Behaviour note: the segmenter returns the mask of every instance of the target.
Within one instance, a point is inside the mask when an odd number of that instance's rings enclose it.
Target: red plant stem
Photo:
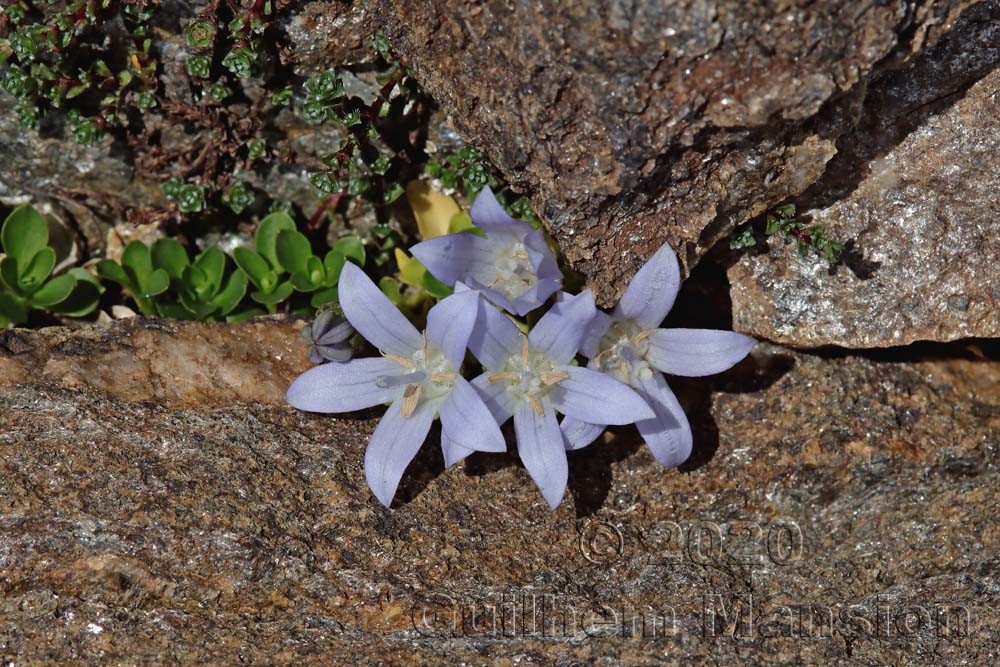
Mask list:
[[[322,201],[317,209],[310,218],[306,226],[306,231],[312,232],[316,230],[327,211],[336,209],[341,199],[346,193],[346,188],[335,194],[328,194]]]

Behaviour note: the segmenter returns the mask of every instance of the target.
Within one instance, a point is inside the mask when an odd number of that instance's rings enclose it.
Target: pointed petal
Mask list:
[[[403,473],[425,440],[436,413],[437,403],[428,401],[419,404],[412,415],[405,417],[401,414],[401,398],[390,406],[376,428],[366,449],[364,465],[367,483],[376,497],[384,506],[389,507]]]
[[[753,338],[730,331],[699,329],[677,329],[658,329],[648,338],[650,346],[646,359],[656,368],[665,373],[690,377],[699,377],[723,372],[742,360],[750,351],[756,342]]]
[[[596,312],[593,296],[588,289],[580,294],[563,299],[555,303],[529,332],[529,342],[532,349],[542,352],[559,364],[566,364],[575,356],[589,324]]]
[[[464,291],[450,295],[433,306],[428,313],[426,333],[428,340],[446,355],[453,369],[457,371],[462,365],[470,336],[478,318],[479,294],[474,291]]]
[[[644,419],[653,418],[655,414],[644,398],[631,388],[608,375],[591,369],[572,366],[566,366],[559,369],[568,373],[569,377],[558,384],[550,393],[551,400],[556,409],[565,415],[602,424],[617,425],[630,424]]]
[[[462,460],[475,451],[463,447],[455,441],[450,438],[442,431],[441,441],[442,451],[444,459],[445,468],[449,468],[456,463]]]
[[[318,318],[312,329],[314,335],[319,334],[315,339],[317,344],[324,345],[328,345],[338,343],[349,339],[354,333],[354,329],[346,319],[336,322],[327,319],[321,328]]]
[[[532,230],[531,226],[524,222],[515,219],[506,213],[495,197],[491,189],[487,185],[477,195],[470,210],[470,217],[473,223],[488,234],[500,231],[512,231],[517,232],[519,236],[527,235]]]
[[[663,321],[673,304],[680,286],[681,279],[677,258],[672,248],[666,242],[644,265],[635,275],[622,297],[615,311],[616,319],[632,319],[645,328],[655,328]]]
[[[540,230],[532,230],[524,239],[524,244],[530,260],[535,270],[539,280],[551,280],[560,284],[563,277],[554,254],[547,242],[545,234]]]
[[[502,292],[492,287],[489,287],[474,276],[471,275],[466,278],[469,286],[479,292],[483,297],[487,301],[503,311],[514,314],[522,314],[518,311],[523,310],[524,306],[519,307]]]
[[[478,310],[478,319],[469,339],[468,348],[486,369],[497,369],[503,366],[510,356],[520,354],[521,346],[521,335],[516,325],[505,315],[485,301],[480,300]]]
[[[345,315],[353,327],[367,340],[381,351],[406,357],[410,356],[423,345],[422,336],[405,317],[359,267],[349,261],[343,267],[339,283],[339,300]]]
[[[522,316],[541,306],[551,295],[559,290],[561,286],[561,280],[545,279],[541,279],[522,294],[512,301],[506,300],[509,306],[505,308],[509,312]],[[498,301],[496,305],[501,305]]]
[[[489,243],[487,239],[471,233],[456,233],[424,241],[413,246],[410,250],[411,254],[419,260],[436,279],[450,286],[472,274],[493,274],[494,256],[499,245]]]
[[[526,404],[518,407],[514,415],[514,420],[519,456],[551,508],[555,509],[559,504],[565,492],[568,478],[568,464],[561,433],[555,414],[550,408],[544,409],[542,415],[537,415],[530,405]]]
[[[559,425],[563,433],[565,446],[567,450],[574,450],[583,448],[595,441],[602,433],[607,428],[603,425],[591,424],[572,417],[565,416]]]
[[[406,371],[398,363],[380,357],[353,360],[343,363],[321,365],[308,370],[293,381],[286,394],[286,401],[297,409],[315,412],[330,413],[348,412],[390,402],[400,394],[400,388],[381,388],[376,385],[376,379],[383,375],[398,375]]]
[[[500,382],[489,382],[488,377],[493,373],[487,372],[471,380],[471,383],[496,421],[498,425],[502,425],[514,415],[514,404],[513,399],[508,392],[506,383]]]
[[[580,353],[589,359],[596,357],[600,352],[600,341],[610,327],[614,320],[611,316],[601,311],[597,311],[587,327],[580,346]]]
[[[443,431],[451,441],[466,449],[478,451],[495,452],[506,452],[506,445],[497,421],[478,393],[468,381],[461,377],[457,377],[453,389],[440,408],[440,416]]]
[[[654,457],[664,466],[675,467],[687,460],[692,450],[693,438],[689,423],[680,405],[665,379],[660,373],[654,372],[649,379],[640,379],[638,387],[656,413],[656,418],[637,422],[636,426]]]

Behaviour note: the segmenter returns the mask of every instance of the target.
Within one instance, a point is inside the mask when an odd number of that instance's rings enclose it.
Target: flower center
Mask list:
[[[488,382],[507,382],[507,392],[518,402],[528,402],[539,416],[543,414],[541,400],[555,385],[569,377],[567,372],[559,370],[554,362],[545,355],[529,349],[527,337],[522,336],[522,347],[521,354],[509,358],[502,371],[489,376]]]
[[[516,241],[501,248],[494,258],[494,267],[495,273],[488,285],[502,293],[509,298],[515,299],[521,296],[536,284],[537,276],[524,243]]]
[[[422,398],[426,400],[435,400],[447,395],[453,388],[456,373],[447,358],[441,351],[429,346],[425,335],[423,347],[408,358],[389,354],[382,355],[397,363],[405,369],[401,374],[376,377],[375,385],[384,388],[404,387],[401,409],[402,416],[407,417],[413,414]]]
[[[653,371],[646,359],[650,347],[648,337],[655,329],[642,329],[632,319],[614,323],[600,341],[600,352],[594,360],[601,371],[626,384],[635,385],[638,381],[651,379]]]

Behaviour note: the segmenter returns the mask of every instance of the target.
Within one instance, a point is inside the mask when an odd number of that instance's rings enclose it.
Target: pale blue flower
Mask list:
[[[635,275],[612,315],[598,312],[590,323],[580,351],[591,360],[587,367],[607,373],[636,389],[655,411],[655,418],[637,421],[636,426],[655,458],[665,466],[677,466],[689,457],[692,447],[692,435],[689,423],[679,403],[664,378],[663,373],[692,377],[706,376],[727,370],[745,357],[756,343],[752,338],[729,331],[698,329],[657,329],[672,307],[681,283],[678,261],[672,249],[666,243]],[[608,422],[594,416],[568,415],[561,424],[569,448],[576,449],[588,445],[599,436]]]
[[[435,278],[451,287],[460,281],[483,294],[489,301],[513,314],[523,315],[540,306],[561,287],[562,275],[543,232],[509,216],[498,203],[490,189],[486,187],[477,196],[470,211],[471,220],[486,236],[467,232],[447,235],[424,241],[412,247],[411,252]]]
[[[358,267],[349,262],[344,265],[339,284],[340,306],[351,325],[381,352],[382,356],[314,367],[295,379],[286,395],[289,404],[302,410],[327,413],[349,412],[383,404],[390,404],[370,439],[365,456],[365,475],[370,488],[382,505],[389,506],[404,471],[425,440],[435,417],[440,416],[442,427],[442,445],[447,466],[471,451],[505,452],[506,447],[498,425],[476,390],[459,373],[470,335],[476,323],[479,299],[477,292],[464,291],[445,298],[429,310],[425,334],[421,334]]]
[[[571,365],[586,329],[596,312],[592,295],[587,291],[578,295],[564,297],[555,304],[525,336],[509,318],[484,301],[479,304],[479,320],[469,340],[469,348],[487,371],[472,381],[500,425],[513,416],[519,456],[551,507],[557,506],[565,493],[568,471],[565,443],[555,413],[612,424],[625,424],[655,416],[653,411],[636,392],[609,376],[587,368]]]
[[[326,361],[344,362],[350,360],[353,355],[353,349],[349,340],[355,333],[354,329],[345,318],[339,317],[331,310],[327,309],[318,313],[313,321],[302,328],[301,335],[308,347],[309,360],[316,364]]]

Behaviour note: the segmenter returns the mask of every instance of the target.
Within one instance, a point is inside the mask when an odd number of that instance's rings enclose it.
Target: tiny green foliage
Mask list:
[[[57,260],[55,250],[48,245],[49,238],[48,225],[44,217],[31,206],[24,205],[14,210],[6,219],[0,229],[0,249],[4,253],[0,263],[0,328],[26,322],[30,310],[41,310],[73,316],[82,316],[96,309],[101,290],[96,281],[83,269],[71,270],[56,276],[52,276]]]
[[[788,204],[777,208],[766,217],[764,233],[768,236],[778,235],[784,239],[785,243],[795,243],[800,256],[806,257],[811,251],[832,265],[840,261],[845,247],[845,243],[830,239],[825,226],[820,224],[810,225],[797,218],[795,204]]]
[[[252,191],[242,182],[238,182],[226,190],[223,194],[223,202],[237,215],[241,213],[254,202],[255,197]]]

